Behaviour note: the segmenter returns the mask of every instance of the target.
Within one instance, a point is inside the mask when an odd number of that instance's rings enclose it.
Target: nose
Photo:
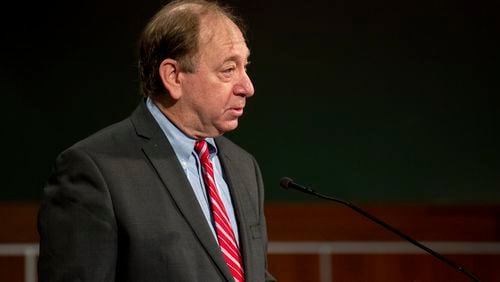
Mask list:
[[[235,86],[234,91],[236,95],[238,95],[246,97],[250,97],[254,95],[254,87],[252,82],[246,71],[243,71],[240,80]]]

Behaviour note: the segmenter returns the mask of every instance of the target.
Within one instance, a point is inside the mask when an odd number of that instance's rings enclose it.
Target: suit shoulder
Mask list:
[[[127,142],[134,138],[137,138],[130,118],[126,118],[126,119],[110,125],[104,128],[99,130],[85,138],[77,142],[70,147],[66,150],[78,149],[90,152],[109,151],[113,151],[123,146],[125,142]]]

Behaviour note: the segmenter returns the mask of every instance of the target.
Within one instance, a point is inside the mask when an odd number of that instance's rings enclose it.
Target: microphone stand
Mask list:
[[[347,206],[362,215],[366,217],[390,231],[394,233],[403,238],[414,245],[424,250],[431,255],[464,274],[471,279],[476,282],[481,282],[478,277],[473,274],[469,271],[449,259],[417,241],[401,231],[390,225],[386,223],[380,219],[370,214],[364,210],[357,206],[347,201],[332,197],[321,194],[308,187],[302,186],[294,182],[291,178],[283,177],[280,182],[280,186],[285,189],[293,188],[294,189],[307,194],[313,195],[320,198],[336,202]]]

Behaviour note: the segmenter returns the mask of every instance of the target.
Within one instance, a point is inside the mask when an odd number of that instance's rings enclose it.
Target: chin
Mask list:
[[[234,120],[232,121],[228,121],[221,125],[223,126],[218,127],[218,131],[219,131],[221,135],[227,132],[234,130],[238,127],[238,120]]]

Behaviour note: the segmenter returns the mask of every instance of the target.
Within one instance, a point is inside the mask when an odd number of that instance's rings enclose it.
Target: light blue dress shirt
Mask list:
[[[200,161],[198,156],[194,149],[196,140],[186,135],[178,128],[164,115],[149,97],[146,102],[147,107],[165,134],[171,145],[190,183],[194,193],[209,225],[216,239],[217,238],[214,226],[214,222],[211,213],[208,199],[201,169]],[[228,186],[224,179],[221,165],[217,153],[217,148],[213,138],[206,138],[209,150],[209,157],[212,162],[214,169],[214,173],[216,185],[226,210],[237,241],[239,245],[238,229],[230,194]]]

